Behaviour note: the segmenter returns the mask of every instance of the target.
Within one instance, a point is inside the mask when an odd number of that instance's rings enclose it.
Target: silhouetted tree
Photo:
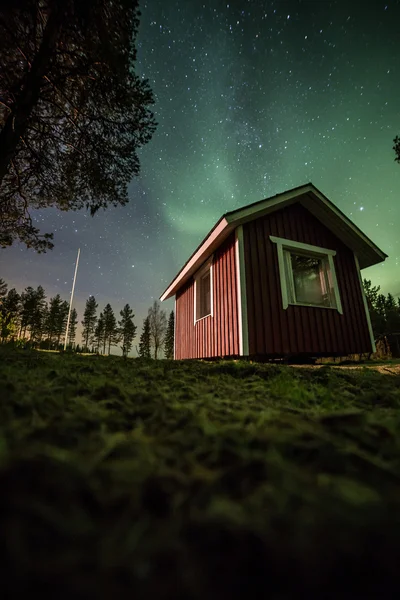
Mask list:
[[[63,301],[58,293],[55,297],[51,298],[49,302],[47,314],[45,318],[45,333],[48,340],[49,346],[51,348],[57,337],[57,333],[60,317],[61,307]]]
[[[149,316],[144,319],[142,332],[140,337],[139,348],[139,352],[138,350],[139,357],[144,358],[150,358],[151,356],[150,332],[150,327]]]
[[[398,303],[392,294],[388,292],[386,299],[385,309],[386,325],[386,333],[400,333],[400,312],[399,308]]]
[[[372,284],[371,280],[364,279],[363,281],[363,285],[365,294],[367,301],[368,307],[370,310],[375,308],[377,297],[379,293],[380,289],[380,286],[372,286]]]
[[[119,332],[120,340],[122,344],[122,353],[125,358],[128,355],[131,349],[133,340],[136,334],[136,327],[134,324],[133,319],[134,315],[132,310],[127,303],[120,312],[121,320],[118,322],[119,326]]]
[[[35,292],[35,308],[33,314],[32,320],[30,324],[30,336],[31,340],[35,342],[39,342],[43,336],[44,330],[45,318],[47,306],[45,292],[42,286],[39,285]]]
[[[45,299],[46,298],[44,290],[42,286],[38,286],[35,291],[31,286],[28,286],[21,295],[21,315],[20,332],[25,339],[27,331],[29,332],[31,340],[36,341],[40,340],[44,330],[44,325],[46,304]]]
[[[165,344],[164,349],[166,359],[174,359],[174,325],[175,327],[174,311],[171,311],[169,316],[166,334],[165,339]]]
[[[10,336],[16,336],[20,309],[20,296],[13,287],[2,300],[0,304],[0,308],[1,338],[3,342]]]
[[[380,293],[380,286],[373,286],[370,280],[364,279],[363,283],[370,315],[372,328],[375,338],[381,335],[392,333],[400,333],[400,298],[396,300],[390,292],[386,295]]]
[[[150,345],[153,350],[155,359],[158,359],[158,354],[164,343],[167,327],[167,320],[165,311],[160,308],[159,301],[155,300],[152,307],[149,309],[148,314],[150,329]]]
[[[76,335],[76,330],[78,322],[77,312],[75,308],[74,307],[71,311],[69,327],[68,334],[68,338],[67,343],[72,347],[75,341]]]
[[[21,295],[21,316],[19,337],[26,338],[26,332],[28,328],[34,308],[34,290],[31,286],[27,286]]]
[[[51,234],[41,235],[29,216],[30,208],[54,206],[63,210],[89,208],[91,213],[110,204],[123,205],[128,201],[127,186],[134,176],[138,174],[140,165],[137,150],[149,141],[155,128],[153,115],[149,108],[153,103],[153,96],[147,80],[135,75],[136,44],[139,16],[137,0],[17,0],[1,3],[0,20],[0,245],[7,246],[17,239],[41,252],[52,247]]]
[[[1,278],[0,279],[0,303],[2,299],[3,298],[7,295],[7,291],[8,287],[6,282]]]
[[[375,305],[375,309],[372,315],[373,318],[371,319],[374,332],[375,336],[378,334],[386,333],[387,326],[386,317],[386,299],[384,294],[378,294],[376,300]]]
[[[62,338],[64,337],[66,330],[67,319],[68,317],[69,305],[67,301],[62,301],[60,309],[56,323],[56,328],[57,346],[59,346]]]
[[[384,308],[385,302],[382,303],[382,298],[384,299],[383,295],[379,294],[380,290],[380,286],[373,286],[371,280],[364,279],[363,284],[371,321],[373,331],[375,338],[380,334],[384,333],[386,324],[385,321],[385,317]]]
[[[82,338],[83,344],[85,349],[88,349],[90,342],[95,330],[97,317],[96,318],[96,313],[98,305],[96,301],[94,296],[90,296],[86,302],[82,323],[83,328],[82,333]]]
[[[396,136],[393,141],[394,141],[394,144],[393,148],[395,152],[395,161],[399,162],[400,164],[400,137],[398,136]]]
[[[101,312],[98,319],[94,333],[94,343],[96,350],[100,353],[102,349],[103,345],[103,343],[105,347],[104,330],[104,319],[103,312]]]
[[[106,345],[108,345],[108,354],[110,354],[111,345],[115,345],[118,341],[118,331],[116,319],[112,308],[110,304],[107,304],[103,310],[104,324],[104,345],[103,349],[105,354]]]

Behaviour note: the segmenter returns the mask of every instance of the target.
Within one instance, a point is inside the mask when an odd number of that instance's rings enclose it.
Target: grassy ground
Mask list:
[[[42,597],[62,599],[99,598],[193,599],[242,598],[395,598],[390,589],[399,584],[400,516],[400,377],[367,370],[310,369],[228,362],[213,364],[194,362],[148,362],[96,357],[76,357],[34,352],[10,353],[0,348],[0,568],[2,597],[38,593]]]

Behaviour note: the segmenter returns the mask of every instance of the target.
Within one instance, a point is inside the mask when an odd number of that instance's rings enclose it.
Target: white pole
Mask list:
[[[69,328],[72,305],[74,292],[76,279],[79,260],[80,252],[80,248],[79,248],[75,267],[75,271],[74,276],[72,288],[70,300],[69,310],[66,329],[65,336],[64,347],[64,351],[66,350]]]

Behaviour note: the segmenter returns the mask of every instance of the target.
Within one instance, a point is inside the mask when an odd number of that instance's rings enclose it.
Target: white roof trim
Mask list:
[[[219,224],[211,232],[191,257],[165,291],[160,298],[161,302],[174,295],[179,287],[192,275],[196,272],[214,250],[219,246],[222,241],[234,227],[229,227],[225,218],[222,218]]]
[[[315,189],[312,185],[308,184],[299,188],[296,188],[280,194],[272,198],[257,202],[249,206],[227,213],[226,218],[229,223],[237,222],[239,221],[244,222],[247,220],[252,220],[257,213],[270,212],[271,209],[277,210],[277,205],[290,203],[290,201],[294,202],[302,195]]]
[[[243,208],[226,213],[200,245],[165,291],[160,298],[162,302],[173,295],[201,265],[232,231],[242,224],[296,202],[300,203],[307,209],[347,246],[357,253],[361,269],[383,261],[388,256],[381,250],[327,198],[314,186],[314,185],[310,183],[277,195],[269,199],[263,200]]]

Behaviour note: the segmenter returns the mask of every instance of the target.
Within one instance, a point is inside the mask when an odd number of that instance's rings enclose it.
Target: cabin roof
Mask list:
[[[202,264],[238,226],[298,202],[302,205],[339,238],[342,242],[353,250],[357,255],[361,269],[374,265],[385,260],[387,255],[374,244],[353,222],[320,191],[311,182],[268,198],[226,213],[221,217],[192,254],[160,297],[161,302],[174,295],[179,288],[195,273]]]

